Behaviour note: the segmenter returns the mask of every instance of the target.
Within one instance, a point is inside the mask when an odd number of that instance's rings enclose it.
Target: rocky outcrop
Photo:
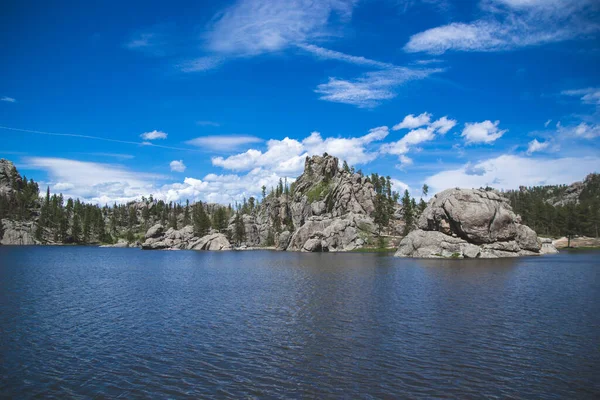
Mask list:
[[[5,245],[31,245],[40,244],[34,239],[35,225],[33,221],[22,222],[18,221],[14,221],[7,219],[2,219],[2,232],[0,232],[0,244]]]
[[[527,226],[521,224],[520,218],[512,210],[506,199],[493,191],[462,189],[448,189],[433,197],[421,215],[417,224],[418,229],[409,233],[400,243],[396,256],[403,257],[435,258],[442,257],[465,258],[491,258],[546,254],[552,251],[552,244],[539,240],[535,232]]]
[[[371,219],[367,217],[359,215],[349,214],[343,218],[323,217],[310,217],[291,237],[287,250],[292,251],[350,251],[362,247],[365,243],[365,236],[375,234],[376,228]]]
[[[215,233],[203,237],[199,239],[195,242],[190,245],[189,249],[194,250],[222,251],[227,250],[232,250],[232,247],[226,236],[220,233]]]
[[[377,232],[372,216],[375,209],[376,194],[373,186],[369,179],[361,174],[341,169],[338,158],[325,154],[321,156],[306,157],[304,171],[291,186],[290,190],[278,196],[271,194],[249,215],[242,215],[245,232],[244,246],[269,246],[274,244],[277,249],[292,251],[349,251],[366,245]],[[391,226],[401,226],[401,214],[394,212]],[[228,230],[232,237],[235,230],[235,218],[231,217]]]
[[[22,180],[21,176],[18,173],[14,165],[11,161],[4,159],[0,159],[0,195],[4,195],[9,194],[13,192],[13,183],[19,184]]]
[[[228,250],[232,249],[231,245],[224,234],[218,233],[212,233],[200,238],[195,236],[193,230],[193,226],[187,226],[179,230],[171,228],[165,231],[164,227],[160,224],[156,224],[149,229],[145,236],[145,241],[141,247],[146,250],[163,250],[167,249],[172,250],[176,249],[181,250],[185,249],[194,250],[208,250],[213,251]]]

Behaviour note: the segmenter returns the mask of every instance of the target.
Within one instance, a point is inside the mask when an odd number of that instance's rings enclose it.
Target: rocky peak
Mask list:
[[[20,183],[21,178],[16,169],[14,165],[11,161],[4,159],[0,159],[0,194],[10,194],[13,190],[12,184],[14,180]]]

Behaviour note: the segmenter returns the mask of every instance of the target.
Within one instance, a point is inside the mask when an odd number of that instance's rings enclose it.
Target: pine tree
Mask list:
[[[71,229],[71,235],[73,239],[73,242],[78,243],[79,243],[80,239],[81,231],[81,224],[79,214],[75,213],[73,219],[73,221]]]
[[[245,228],[242,217],[241,217],[239,211],[236,215],[234,222],[234,236],[233,238],[237,245],[239,246],[245,239]]]
[[[407,235],[412,229],[414,222],[414,211],[413,207],[414,199],[411,199],[409,192],[405,190],[402,200],[403,213],[405,222],[404,231],[404,235]]]
[[[190,225],[191,223],[190,215],[189,210],[189,200],[186,200],[186,204],[184,212],[183,225],[186,226]]]

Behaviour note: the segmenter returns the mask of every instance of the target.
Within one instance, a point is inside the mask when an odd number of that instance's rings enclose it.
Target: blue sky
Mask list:
[[[261,185],[274,186],[280,177],[292,179],[302,171],[305,155],[329,153],[347,160],[359,169],[391,176],[398,191],[408,187],[417,196],[424,182],[435,192],[450,187],[477,187],[487,185],[507,189],[524,185],[570,183],[600,169],[600,6],[593,0],[480,0],[476,1],[410,0],[368,0],[184,2],[50,2],[6,1],[0,14],[2,62],[0,68],[0,156],[14,161],[21,172],[66,195],[101,203],[132,200],[151,193],[168,201],[201,200],[226,203],[259,194]]]

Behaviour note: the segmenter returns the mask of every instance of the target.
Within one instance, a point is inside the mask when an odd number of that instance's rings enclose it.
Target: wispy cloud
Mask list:
[[[105,157],[120,159],[122,160],[131,159],[135,158],[135,156],[129,154],[111,153],[97,152],[93,152],[95,153],[79,153],[81,154],[85,154],[94,156]]]
[[[408,81],[424,79],[435,73],[442,72],[442,69],[414,69],[403,67],[395,67],[391,69],[369,72],[355,79],[349,80],[341,79],[330,77],[328,82],[318,85],[315,92],[321,95],[320,99],[326,101],[335,102],[353,105],[362,108],[372,108],[377,106],[385,100],[391,99],[397,96],[396,89]]]
[[[579,97],[583,104],[590,104],[600,106],[600,87],[590,87],[588,88],[572,90],[566,90],[560,93],[564,95]]]
[[[184,62],[175,66],[182,72],[188,73],[195,72],[207,71],[218,67],[224,62],[224,58],[219,56],[205,56]]]
[[[394,68],[394,65],[389,63],[368,59],[364,57],[351,55],[310,44],[297,44],[298,47],[322,59],[328,59],[351,63],[351,64],[367,66],[386,69]]]
[[[189,149],[155,144],[148,142],[126,141],[127,140],[112,139],[103,137],[88,135],[65,133],[48,132],[44,131],[15,128],[10,127],[0,126],[0,129],[15,132],[28,133],[52,136],[63,137],[67,137],[87,139],[118,143],[134,145],[140,146],[145,145],[152,147],[162,148],[176,150],[193,151]]]
[[[219,14],[209,28],[207,36],[207,48],[212,52],[237,56],[246,56],[283,50],[291,45],[310,42],[315,39],[321,39],[335,35],[334,31],[331,25],[331,15],[336,14],[342,20],[349,20],[356,0],[324,0],[316,2],[311,0],[239,0],[235,4]]]
[[[123,47],[127,49],[144,53],[147,55],[161,57],[167,55],[168,42],[167,38],[163,32],[164,27],[156,26],[150,31],[141,31],[134,34],[125,42],[123,43]]]
[[[5,97],[0,98],[0,101],[14,103],[16,102],[16,99],[11,97],[3,96]]]
[[[591,0],[488,0],[480,2],[484,14],[482,18],[471,22],[463,23],[456,22],[424,31],[413,35],[403,49],[408,52],[426,52],[432,54],[440,54],[449,50],[464,51],[499,51],[568,40],[600,31],[600,24],[592,18],[598,8],[598,2]]]
[[[248,135],[213,135],[207,136],[200,137],[186,141],[186,144],[206,149],[223,151],[235,149],[241,146],[249,144],[262,142],[263,140],[257,137]]]
[[[158,139],[163,140],[167,138],[168,134],[164,132],[155,130],[153,131],[147,132],[140,134],[140,137],[147,141],[152,140],[156,140]]]

